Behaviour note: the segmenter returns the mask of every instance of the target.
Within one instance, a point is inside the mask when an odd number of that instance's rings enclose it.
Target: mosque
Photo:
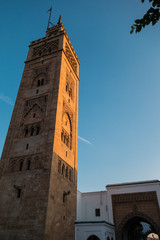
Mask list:
[[[46,36],[42,38],[31,42],[13,112],[3,150],[0,163],[0,240],[103,240],[148,240],[159,239],[160,233],[160,181],[158,180],[139,182],[134,182],[106,185],[106,191],[83,193],[77,191],[77,154],[78,150],[77,146],[78,136],[78,102],[79,80],[79,61],[63,25],[60,17],[56,25],[47,28]]]

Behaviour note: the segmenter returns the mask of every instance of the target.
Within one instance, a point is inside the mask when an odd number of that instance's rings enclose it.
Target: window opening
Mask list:
[[[27,169],[28,170],[30,170],[31,160],[28,160]]]
[[[17,190],[17,198],[20,198],[21,196],[21,189],[19,187]]]
[[[29,144],[26,145],[26,151],[29,147]]]
[[[20,161],[19,171],[22,171],[23,165],[23,160]]]
[[[58,172],[61,173],[61,161],[59,159],[58,166]]]
[[[40,129],[39,125],[37,128],[36,135],[39,135]]]
[[[25,131],[25,138],[28,134],[28,128],[26,128]]]
[[[31,128],[31,136],[33,136],[34,130],[34,128]]]
[[[66,167],[66,170],[65,177],[68,178],[68,167]]]
[[[33,116],[34,119],[36,117],[36,113],[34,113]]]
[[[71,170],[70,168],[69,175],[69,179],[71,182],[72,175]]]
[[[61,135],[61,139],[63,142],[64,133],[62,130]]]
[[[100,209],[98,208],[99,209],[95,209],[95,215],[96,217],[100,216]]]
[[[44,79],[42,79],[41,82],[41,86],[45,85],[44,84]]]
[[[64,175],[64,173],[65,167],[63,163],[62,168],[62,175]]]
[[[37,85],[39,88],[40,84],[40,80],[38,80]]]

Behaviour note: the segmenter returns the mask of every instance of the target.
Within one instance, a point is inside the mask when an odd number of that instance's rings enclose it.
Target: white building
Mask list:
[[[77,219],[75,223],[75,240],[116,240],[115,231],[114,220],[113,215],[112,196],[120,195],[125,194],[143,193],[156,192],[157,197],[159,206],[160,206],[160,181],[156,180],[152,180],[154,181],[136,182],[118,184],[106,185],[106,191],[92,192],[85,193],[77,192]]]

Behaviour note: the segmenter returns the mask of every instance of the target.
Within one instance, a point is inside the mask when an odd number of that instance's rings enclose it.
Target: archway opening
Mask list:
[[[149,234],[152,233],[157,234],[155,230],[151,224],[147,221],[146,220],[139,217],[135,217],[131,219],[127,221],[127,222],[123,228],[122,235],[122,240],[152,240],[148,238]],[[157,238],[156,240],[158,240]]]
[[[88,237],[87,240],[100,240],[96,235],[92,235]]]

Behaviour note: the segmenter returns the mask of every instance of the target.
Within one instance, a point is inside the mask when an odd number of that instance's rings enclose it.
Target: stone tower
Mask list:
[[[5,143],[0,163],[0,240],[74,240],[74,222],[76,218],[77,165],[78,114],[79,63],[79,61],[62,23],[58,24],[48,29],[44,38],[31,42],[22,78],[13,112]]]

